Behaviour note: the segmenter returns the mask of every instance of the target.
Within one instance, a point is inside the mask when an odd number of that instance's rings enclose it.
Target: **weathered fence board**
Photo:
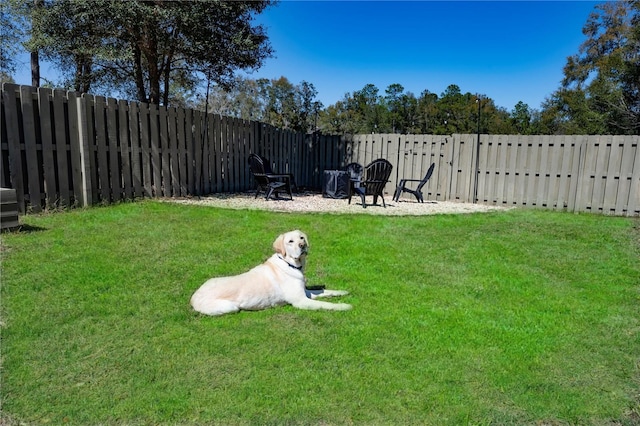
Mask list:
[[[20,212],[113,202],[141,197],[178,197],[250,190],[255,185],[247,164],[248,155],[255,152],[268,158],[275,172],[294,174],[299,188],[322,189],[324,170],[342,169],[347,163],[355,161],[365,165],[378,158],[386,158],[395,166],[385,191],[390,196],[401,178],[421,179],[431,164],[435,162],[435,171],[423,191],[426,200],[435,202],[448,200],[510,206],[528,206],[570,211],[630,216],[640,216],[640,152],[638,136],[533,136],[511,135],[420,135],[374,134],[346,136],[294,133],[261,123],[204,113],[200,111],[130,102],[71,92],[5,84],[2,89],[1,148],[0,176],[2,185],[16,190],[16,201]],[[403,202],[416,202],[405,194]]]
[[[34,109],[30,89],[27,85],[20,88],[20,95],[22,110],[23,127],[22,127],[24,138],[26,160],[27,186],[29,193],[29,201],[32,207],[33,211],[37,212],[41,210],[42,198],[39,175],[39,168],[40,162],[38,158],[36,135],[35,116],[36,112]]]
[[[630,187],[627,209],[625,211],[625,215],[635,215],[640,209],[640,144],[636,138],[632,142],[627,140],[627,144],[634,148],[629,151],[635,151],[635,155],[631,152],[628,153],[629,157],[634,156],[634,160],[632,168],[632,173],[629,169],[625,169],[626,174],[632,176],[628,183]],[[627,139],[631,139],[629,136]]]
[[[22,168],[22,158],[20,128],[20,122],[18,117],[19,107],[19,100],[9,91],[3,91],[3,105],[2,109],[7,137],[7,163],[8,167],[2,171],[10,176],[3,177],[4,185],[16,190],[16,196],[18,208],[20,212],[25,212],[25,201],[24,174]],[[5,151],[3,145],[2,149],[3,155]],[[3,131],[2,136],[6,134]]]
[[[53,126],[51,120],[51,108],[49,100],[52,93],[50,89],[39,91],[38,98],[38,103],[40,111],[40,123],[42,150],[42,158],[44,178],[44,183],[45,205],[49,208],[55,205],[55,200],[57,197],[57,189],[55,183],[55,170],[53,156],[54,152],[53,133]]]
[[[67,137],[68,133],[68,126],[65,117],[65,93],[60,90],[54,90],[53,109],[55,132],[56,158],[56,166],[58,182],[59,197],[57,205],[62,208],[73,205],[72,194],[70,189],[71,185],[69,161],[69,156],[70,150]]]

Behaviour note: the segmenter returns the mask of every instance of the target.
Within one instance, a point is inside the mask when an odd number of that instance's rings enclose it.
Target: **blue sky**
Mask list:
[[[265,25],[275,54],[252,78],[277,78],[283,75],[296,85],[303,81],[311,82],[318,91],[318,98],[326,107],[368,84],[374,84],[382,95],[390,84],[398,83],[417,96],[425,89],[439,95],[451,84],[457,84],[462,92],[478,93],[492,98],[497,105],[511,111],[520,100],[539,110],[542,101],[560,87],[567,56],[578,53],[579,46],[585,39],[581,29],[599,2],[581,1],[289,1],[285,0],[261,14],[257,21]]]
[[[327,107],[342,99],[344,95],[361,89],[367,84],[374,84],[382,96],[389,85],[396,83],[418,96],[424,89],[439,95],[451,84],[457,84],[462,92],[478,93],[492,98],[497,105],[511,111],[519,100],[538,110],[545,98],[559,87],[567,57],[577,53],[580,45],[585,39],[581,29],[598,2],[582,1],[301,1],[284,0],[257,17],[257,22],[264,25],[275,53],[260,70],[248,75],[252,78],[277,78],[284,76],[295,84],[305,81],[313,84],[318,92],[318,99]],[[18,84],[31,84],[27,56],[15,79]],[[43,65],[43,76],[51,75],[47,66]]]

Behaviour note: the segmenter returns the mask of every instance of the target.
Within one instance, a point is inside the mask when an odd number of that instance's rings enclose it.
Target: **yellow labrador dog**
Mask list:
[[[300,309],[315,310],[321,309],[332,310],[351,310],[351,305],[343,303],[332,303],[314,300],[319,297],[341,296],[349,293],[347,291],[329,290],[309,290],[305,288],[304,268],[309,246],[308,238],[303,232],[296,230],[278,236],[273,245],[275,254],[260,265],[240,275],[225,277],[212,278],[205,282],[193,295],[190,301],[193,308],[200,313],[214,316],[237,312],[241,310],[258,310],[288,304]]]

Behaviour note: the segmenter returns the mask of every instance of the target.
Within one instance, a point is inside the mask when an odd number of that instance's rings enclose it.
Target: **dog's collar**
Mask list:
[[[301,266],[297,266],[290,263],[280,255],[278,253],[277,257],[283,261],[290,267],[294,269],[299,270],[301,271],[303,267]]]

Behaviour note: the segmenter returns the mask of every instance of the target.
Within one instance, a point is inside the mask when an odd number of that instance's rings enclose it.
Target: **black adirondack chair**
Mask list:
[[[253,174],[256,185],[256,192],[255,199],[263,191],[267,200],[273,195],[277,198],[280,191],[285,191],[292,200],[292,184],[293,176],[290,174],[279,174],[273,173],[270,165],[269,160],[256,154],[250,154],[248,161],[251,173]]]
[[[373,195],[373,205],[377,204],[378,197],[382,198],[383,207],[387,208],[384,200],[383,191],[385,186],[388,181],[393,167],[391,163],[385,159],[378,159],[373,161],[365,167],[360,181],[354,180],[353,192],[349,194],[349,204],[350,204],[353,193],[359,195],[362,201],[363,208],[366,208],[366,195]]]
[[[350,181],[349,187],[350,195],[354,193],[356,185],[359,185],[362,178],[364,167],[360,164],[356,162],[347,164],[345,170],[349,173]]]
[[[423,203],[424,201],[422,191],[422,189],[427,182],[431,177],[434,171],[435,163],[432,163],[422,180],[414,179],[401,179],[395,191],[394,196],[394,201],[398,201],[401,194],[405,192],[413,194],[416,198],[418,202]],[[405,185],[412,182],[418,182],[417,188],[413,189],[409,188]]]
[[[275,171],[272,170],[271,164],[272,164],[267,158],[263,157],[260,158],[262,158],[264,162],[265,172],[266,174],[277,175],[284,175],[288,176],[290,184],[291,189],[295,192],[299,191],[298,190],[296,182],[293,174],[291,173],[279,173]]]

